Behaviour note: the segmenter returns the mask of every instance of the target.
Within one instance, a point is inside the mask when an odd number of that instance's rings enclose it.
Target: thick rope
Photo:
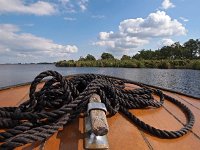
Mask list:
[[[37,141],[42,141],[46,140],[61,128],[80,115],[80,113],[86,113],[88,101],[92,94],[96,93],[100,96],[110,115],[114,115],[119,112],[125,116],[138,127],[144,130],[144,131],[157,137],[171,139],[180,137],[186,134],[193,127],[195,119],[193,114],[189,108],[177,100],[163,93],[157,89],[152,89],[142,85],[140,83],[103,75],[91,74],[78,75],[65,78],[57,72],[53,71],[46,71],[39,74],[34,80],[31,85],[29,95],[30,99],[25,102],[18,107],[4,107],[0,108],[0,127],[6,130],[0,133],[0,143],[1,141],[0,149],[13,149],[20,146]],[[130,112],[129,109],[135,109],[151,107],[157,108],[163,106],[164,100],[168,100],[178,106],[185,114],[187,118],[187,123],[180,130],[174,131],[168,131],[155,128],[143,122]],[[53,78],[46,81],[43,87],[40,91],[36,91],[37,85],[45,78],[50,76]],[[136,84],[142,87],[137,89],[131,90],[124,89],[126,83]],[[160,101],[154,100],[152,93],[160,97]]]

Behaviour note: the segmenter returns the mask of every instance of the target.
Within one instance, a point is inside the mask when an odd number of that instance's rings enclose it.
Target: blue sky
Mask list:
[[[52,62],[65,59],[79,59],[80,56],[85,56],[90,53],[99,59],[102,52],[110,52],[116,57],[120,58],[124,54],[133,55],[143,48],[148,49],[156,49],[165,45],[169,45],[177,41],[184,42],[191,38],[198,39],[200,34],[200,12],[199,8],[200,4],[200,0],[112,0],[27,0],[0,0],[0,63],[21,63],[38,62]]]

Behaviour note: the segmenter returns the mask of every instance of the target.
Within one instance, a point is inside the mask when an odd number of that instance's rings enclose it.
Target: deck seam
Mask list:
[[[147,145],[149,149],[150,150],[154,150],[153,146],[152,146],[146,137],[143,131],[142,131],[138,129],[140,133],[141,134],[143,139],[144,139],[144,141]]]
[[[184,125],[184,123],[172,113],[164,106],[162,107],[171,115],[180,123],[183,125]],[[191,130],[190,131],[196,138],[200,140],[200,136],[195,133]]]
[[[197,107],[189,102],[183,98],[176,94],[176,96],[185,102],[189,104],[199,110],[200,110],[200,108]]]

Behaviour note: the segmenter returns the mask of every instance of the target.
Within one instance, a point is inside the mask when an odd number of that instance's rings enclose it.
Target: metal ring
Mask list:
[[[87,111],[89,114],[91,110],[101,110],[105,112],[106,114],[107,110],[104,103],[96,102],[91,102],[93,103],[88,103],[88,107]]]

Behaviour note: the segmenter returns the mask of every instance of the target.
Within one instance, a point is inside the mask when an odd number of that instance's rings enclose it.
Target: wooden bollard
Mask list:
[[[92,109],[91,111],[90,109],[89,116],[90,114],[91,125],[93,133],[97,136],[102,136],[107,134],[109,130],[109,129],[106,117],[106,112],[104,110],[98,109]],[[101,103],[101,100],[99,95],[95,94],[94,94],[90,97],[89,102],[92,103]]]

